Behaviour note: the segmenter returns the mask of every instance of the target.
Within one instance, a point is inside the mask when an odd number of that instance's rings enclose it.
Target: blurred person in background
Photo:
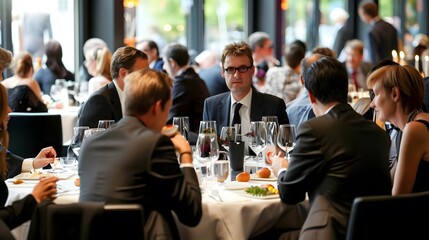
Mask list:
[[[106,46],[102,48],[98,48],[93,51],[93,57],[95,60],[95,68],[90,66],[88,70],[93,77],[89,80],[88,85],[88,95],[89,95],[111,82],[112,78],[110,72],[110,68],[112,55],[110,51]],[[88,61],[87,59],[87,63],[89,67]]]
[[[357,92],[361,88],[365,91],[368,89],[366,83],[366,78],[372,67],[371,63],[363,61],[364,45],[362,41],[357,39],[354,39],[347,42],[345,48],[346,59],[345,64],[347,71],[349,80],[349,84],[353,84]]]
[[[219,93],[228,92],[229,90],[224,80],[221,75],[222,69],[220,65],[218,54],[213,51],[205,50],[196,56],[195,60],[198,65],[199,69],[198,73],[201,78],[205,83],[209,92],[210,97],[211,96],[219,94]]]
[[[14,74],[13,76],[2,81],[1,83],[7,88],[9,105],[13,112],[47,112],[47,108],[42,99],[41,90],[38,83],[33,77],[34,71],[32,58],[30,54],[26,52],[23,52],[16,55],[12,63],[12,67]]]
[[[58,41],[54,40],[49,40],[45,45],[45,50],[46,60],[45,65],[36,72],[34,76],[35,80],[38,82],[41,89],[44,94],[50,94],[51,86],[55,84],[56,79],[64,79],[68,81],[74,81],[75,79],[74,74],[67,70],[62,61],[63,54],[61,45]]]
[[[151,40],[143,40],[139,42],[138,42],[136,46],[136,48],[146,53],[148,57],[149,65],[150,68],[153,69],[160,71],[164,71],[163,67],[164,63],[163,59],[160,56],[160,52],[158,46],[155,41]]]
[[[93,76],[88,72],[88,68],[90,67],[94,69],[95,67],[95,61],[93,53],[96,49],[103,48],[105,47],[108,48],[107,43],[101,39],[97,38],[90,38],[84,43],[83,48],[83,54],[85,59],[83,63],[81,64],[79,72],[79,78],[77,79],[79,82],[84,81],[89,81]]]

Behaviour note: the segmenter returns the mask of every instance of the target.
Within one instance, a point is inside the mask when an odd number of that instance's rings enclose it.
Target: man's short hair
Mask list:
[[[362,12],[363,13],[373,18],[378,16],[378,6],[374,2],[368,1],[364,1],[359,4],[359,8]]]
[[[233,43],[226,45],[222,53],[221,60],[223,70],[226,57],[229,56],[247,56],[251,64],[253,64],[253,60],[252,51],[249,45],[246,43],[242,41],[243,42]]]
[[[181,67],[182,67],[188,64],[190,59],[189,52],[188,54],[188,49],[184,46],[178,43],[170,43],[164,47],[163,54],[164,58],[168,60],[168,59],[172,59]]]
[[[146,42],[149,49],[151,50],[156,49],[157,53],[157,57],[159,57],[159,53],[160,54],[158,46],[156,42],[152,40],[148,39],[144,39],[144,40],[139,41],[136,46],[137,49],[144,51],[144,50],[139,48],[138,46],[145,42]]]
[[[165,108],[167,102],[171,97],[171,89],[173,85],[172,81],[166,73],[150,69],[140,69],[142,70],[135,71],[127,75],[124,80],[125,84],[124,89],[124,100],[123,107],[125,115],[138,116],[147,113],[150,109],[157,101],[161,100],[161,104],[163,109]]]
[[[313,94],[315,98],[323,104],[327,104],[333,102],[339,101],[337,102],[347,103],[348,85],[348,75],[344,65],[336,59],[332,57],[324,56],[320,54],[314,54],[302,60],[301,67],[302,75],[306,89]]]
[[[133,66],[138,58],[144,59],[148,59],[147,55],[143,52],[135,48],[127,46],[123,47],[121,47],[116,50],[112,55],[110,71],[112,79],[115,79],[119,77],[119,72],[120,68],[124,68],[128,70],[130,70]]]
[[[364,48],[364,44],[361,40],[357,39],[353,39],[346,42],[345,48],[349,48],[353,50],[354,51],[358,51],[362,56],[363,54]]]
[[[297,44],[293,44],[286,48],[285,55],[285,60],[288,65],[292,68],[296,68],[300,64],[301,60],[305,57],[305,50],[301,45]]]
[[[254,32],[249,36],[248,41],[249,45],[252,50],[252,51],[256,51],[255,50],[257,46],[263,46],[265,42],[265,41],[270,39],[270,37],[267,33],[263,32]]]

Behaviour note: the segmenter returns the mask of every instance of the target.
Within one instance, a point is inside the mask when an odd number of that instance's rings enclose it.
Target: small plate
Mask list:
[[[250,176],[250,180],[261,181],[277,181],[278,179],[279,178],[275,177],[272,173],[269,178],[261,178],[256,174],[251,174]]]

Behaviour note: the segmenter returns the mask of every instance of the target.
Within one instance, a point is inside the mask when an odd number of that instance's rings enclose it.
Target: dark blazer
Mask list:
[[[263,116],[277,116],[279,124],[286,124],[290,122],[286,113],[286,107],[285,103],[282,99],[272,95],[262,93],[252,90],[251,110],[250,117],[250,121],[260,121]],[[215,120],[219,136],[221,129],[222,126],[228,126],[230,117],[231,93],[227,92],[213,96],[207,99],[204,103],[204,107],[203,120]]]
[[[188,116],[189,118],[190,130],[193,132],[198,132],[200,122],[202,119],[203,107],[204,101],[209,95],[208,90],[204,82],[194,70],[194,69],[190,67],[177,76],[176,76],[174,80],[174,84],[172,92],[172,97],[173,101],[172,106],[170,110],[167,122],[168,124],[172,124],[173,118],[177,116]]]
[[[77,126],[88,126],[91,128],[96,128],[98,125],[98,121],[103,119],[108,120],[112,120],[119,121],[122,117],[122,111],[121,104],[118,93],[115,86],[113,82],[112,82],[93,93],[88,99],[81,107],[78,114]]]
[[[348,25],[346,24],[345,24],[338,30],[334,41],[333,48],[332,48],[336,53],[337,56],[340,56],[341,52],[343,49],[345,45],[348,40],[352,39],[351,35],[348,29],[349,29]]]
[[[295,204],[304,200],[307,192],[310,202],[310,209],[306,220],[301,230],[301,239],[345,239],[346,230],[353,200],[356,196],[391,195],[391,182],[388,165],[390,141],[389,136],[373,122],[365,119],[357,113],[347,103],[337,105],[326,114],[302,123],[298,129],[296,144],[289,161],[288,169],[280,174],[278,180],[279,193],[282,201],[288,204]]]
[[[386,58],[393,59],[391,54],[392,50],[398,51],[398,37],[397,30],[391,24],[384,21],[385,20],[379,19],[381,20],[375,22],[370,29],[368,33],[368,44],[367,45],[370,58],[373,64],[377,64],[380,61]]]
[[[225,80],[221,75],[222,68],[218,65],[216,64],[211,67],[202,69],[200,70],[199,75],[204,81],[208,89],[210,96],[213,96],[221,93],[228,92],[229,92],[229,89],[226,84]]]
[[[162,71],[164,71],[163,68],[164,63],[162,58],[158,58],[155,63],[152,69],[160,71],[164,72]]]
[[[107,130],[93,136],[85,141],[80,152],[79,175],[81,180],[80,197],[80,202],[91,201],[113,203],[137,203],[144,206],[146,218],[152,210],[156,210],[164,216],[170,227],[175,232],[175,225],[170,211],[175,212],[179,220],[185,225],[194,226],[198,224],[202,215],[201,194],[197,177],[194,168],[190,167],[180,168],[178,162],[174,146],[169,138],[159,133],[154,132],[146,127],[138,118],[126,116],[114,126]]]
[[[33,196],[30,194],[22,199],[15,201],[9,206],[3,207],[7,199],[8,195],[8,190],[6,185],[4,181],[0,181],[0,201],[2,204],[0,208],[0,220],[6,224],[9,229],[13,229],[18,226],[27,221],[30,220],[33,212],[36,207],[37,203]],[[2,237],[3,231],[0,231],[0,239],[4,239]],[[0,224],[0,230],[2,230],[3,224]]]

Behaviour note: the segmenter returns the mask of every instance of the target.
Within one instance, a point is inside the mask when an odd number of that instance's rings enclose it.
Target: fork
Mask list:
[[[217,189],[212,189],[212,195],[213,199],[214,199],[218,202],[223,202],[223,201]]]

